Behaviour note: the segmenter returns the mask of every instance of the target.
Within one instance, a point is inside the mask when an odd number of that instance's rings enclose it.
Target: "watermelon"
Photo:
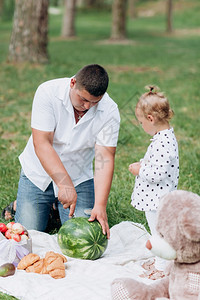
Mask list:
[[[69,256],[74,258],[94,260],[99,258],[103,254],[107,247],[108,241],[107,236],[103,234],[101,224],[96,220],[89,223],[88,218],[82,217],[77,217],[68,220],[63,224],[59,230],[57,238],[58,238],[58,243],[64,255]]]

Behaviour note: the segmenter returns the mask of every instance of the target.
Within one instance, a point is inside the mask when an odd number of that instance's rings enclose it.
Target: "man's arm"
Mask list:
[[[36,154],[40,161],[43,167],[48,174],[53,180],[58,187],[58,199],[62,204],[64,208],[70,207],[70,212],[69,216],[72,216],[75,210],[76,203],[77,199],[77,194],[71,179],[60,159],[53,147],[53,140],[54,132],[48,132],[32,129],[33,143]]]
[[[96,218],[102,226],[103,234],[107,234],[108,239],[110,237],[110,233],[107,218],[106,208],[112,182],[113,175],[114,169],[114,162],[116,147],[107,147],[96,145],[95,148],[95,173],[94,177],[95,195],[95,204],[90,217],[89,220],[92,221]]]

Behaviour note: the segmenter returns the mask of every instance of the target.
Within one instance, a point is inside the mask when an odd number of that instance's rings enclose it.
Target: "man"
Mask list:
[[[107,201],[111,186],[114,167],[114,160],[119,130],[120,117],[117,105],[106,92],[108,85],[108,75],[104,68],[96,64],[84,66],[73,78],[61,78],[45,82],[38,87],[34,97],[31,122],[32,134],[23,152],[19,158],[22,167],[17,196],[17,207],[15,217],[15,221],[20,223],[28,229],[44,231],[47,225],[50,208],[57,198],[60,217],[62,224],[72,216],[90,216],[89,221],[97,219],[100,223],[104,234],[110,235],[106,211]],[[93,176],[93,161],[95,157],[95,172]]]

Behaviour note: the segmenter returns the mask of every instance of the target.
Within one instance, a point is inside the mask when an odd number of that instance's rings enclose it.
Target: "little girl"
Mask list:
[[[169,126],[169,121],[174,114],[169,105],[167,98],[162,93],[158,93],[156,87],[152,86],[148,86],[149,91],[141,96],[136,106],[135,113],[138,120],[145,132],[152,136],[151,142],[143,159],[138,162],[133,163],[129,165],[129,171],[136,176],[134,189],[132,195],[132,200],[131,204],[137,209],[145,212],[147,221],[152,234],[156,234],[156,214],[160,198],[164,195],[173,190],[177,189],[179,174],[179,166],[178,145],[174,133],[173,128]],[[155,259],[155,265],[148,264],[142,266],[147,270],[151,270],[147,274],[148,278],[153,279],[158,279],[164,276],[165,263],[167,262],[162,259],[157,257]]]

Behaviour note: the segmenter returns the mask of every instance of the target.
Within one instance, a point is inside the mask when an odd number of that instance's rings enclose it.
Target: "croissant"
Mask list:
[[[54,251],[51,251],[47,252],[45,256],[45,261],[46,259],[49,263],[50,261],[55,259],[55,257],[59,257],[62,258],[62,259],[64,263],[68,261],[67,260],[66,257],[61,254],[53,252]]]
[[[40,260],[40,257],[38,255],[33,253],[29,253],[29,254],[23,257],[20,261],[17,267],[17,269],[21,270],[25,270],[28,267],[32,265],[36,262]]]
[[[34,264],[29,266],[26,268],[26,272],[28,272],[41,273],[42,270],[44,265],[44,259],[40,259],[40,260],[35,262]]]
[[[54,251],[50,251],[46,253],[44,260],[44,264],[42,272],[43,275],[45,271],[46,272],[52,277],[57,279],[65,277],[65,267],[64,262],[68,261],[67,260],[63,255],[56,253],[52,252]]]
[[[65,270],[57,269],[51,271],[50,270],[49,275],[55,279],[58,279],[66,277],[65,276]]]
[[[32,272],[42,274],[48,274],[52,277],[56,279],[65,277],[65,267],[64,263],[67,261],[66,257],[61,254],[53,252],[54,251],[50,251],[46,253],[45,258],[42,259],[36,254],[31,253],[24,257],[23,257],[19,263],[17,268],[22,270],[26,270],[26,272]]]

